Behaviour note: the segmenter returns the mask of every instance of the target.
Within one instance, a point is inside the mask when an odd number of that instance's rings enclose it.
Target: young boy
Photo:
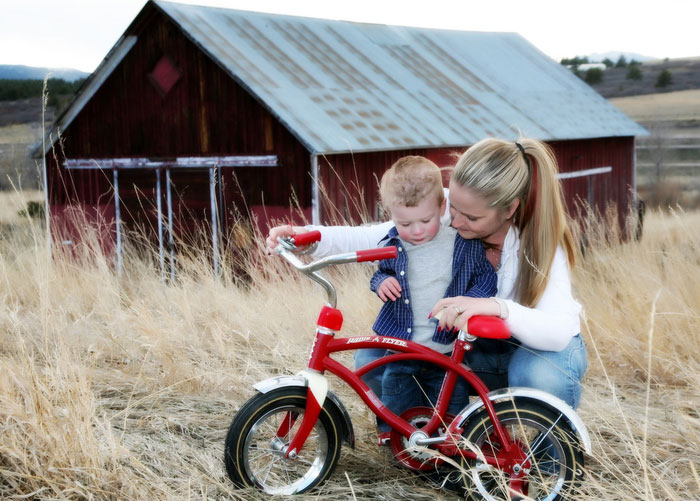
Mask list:
[[[449,224],[441,224],[441,216],[446,208],[440,168],[422,156],[407,156],[398,160],[382,177],[380,191],[383,204],[395,225],[379,245],[396,245],[398,253],[397,258],[381,261],[370,283],[371,288],[385,302],[373,327],[376,334],[414,341],[442,353],[451,353],[456,333],[437,330],[437,323],[429,318],[429,314],[436,302],[444,297],[464,295],[474,297],[493,297],[496,292],[497,279],[492,265],[487,261],[482,243],[478,240],[463,240]],[[387,365],[382,376],[381,400],[390,410],[398,415],[411,407],[435,405],[445,371],[427,362],[405,361]],[[454,414],[468,403],[468,388],[466,382],[459,377],[448,411]],[[388,425],[379,423],[380,431],[388,431]]]

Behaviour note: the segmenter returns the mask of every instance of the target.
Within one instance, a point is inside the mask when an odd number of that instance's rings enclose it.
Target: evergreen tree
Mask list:
[[[656,81],[655,86],[657,88],[663,88],[668,86],[672,84],[672,74],[668,69],[664,69],[664,70],[660,72]]]
[[[636,64],[632,65],[632,63],[629,67],[627,72],[626,79],[637,80],[641,80],[642,78],[642,73],[639,64]]]
[[[594,85],[602,82],[603,78],[603,70],[599,68],[591,68],[586,71],[584,79],[589,85]]]

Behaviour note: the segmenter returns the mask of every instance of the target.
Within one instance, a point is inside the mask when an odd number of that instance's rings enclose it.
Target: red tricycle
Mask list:
[[[530,388],[505,388],[491,392],[473,371],[462,362],[476,338],[506,339],[511,336],[504,321],[495,317],[477,316],[470,318],[466,331],[459,331],[451,356],[447,356],[410,341],[377,335],[343,338],[335,338],[343,323],[342,313],[336,308],[336,292],[331,282],[317,271],[330,265],[387,259],[397,256],[395,246],[331,256],[306,264],[296,255],[307,246],[321,239],[318,231],[280,239],[275,251],[295,268],[323,286],[329,301],[321,310],[307,367],[295,376],[272,377],[253,386],[259,392],[242,406],[232,421],[225,441],[225,464],[229,478],[239,487],[256,487],[268,493],[285,495],[305,492],[326,480],[338,462],[342,441],[354,447],[355,435],[349,414],[337,396],[330,391],[324,372],[328,371],[349,384],[374,414],[392,427],[389,444],[398,463],[414,470],[439,472],[458,479],[456,483],[468,499],[521,499],[554,500],[571,496],[584,475],[584,452],[590,453],[591,443],[585,426],[574,410],[561,400],[545,392]],[[382,365],[405,360],[427,361],[447,371],[435,407],[416,407],[397,415],[388,410],[362,379],[363,375]],[[330,356],[334,353],[364,348],[381,348],[389,350],[387,355],[356,370],[351,370]],[[454,417],[446,413],[458,377],[466,379],[476,397]]]

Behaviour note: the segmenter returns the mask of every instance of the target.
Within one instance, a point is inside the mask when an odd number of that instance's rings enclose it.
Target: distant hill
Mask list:
[[[700,57],[693,58],[650,60],[637,65],[638,72],[631,72],[630,66],[624,67],[611,67],[604,70],[600,81],[592,84],[593,88],[605,98],[610,98],[652,94],[695,89],[700,89]],[[670,75],[670,81],[663,85],[658,85],[659,75],[666,70]],[[585,78],[585,73],[581,71],[581,76]]]
[[[74,81],[89,76],[89,73],[73,69],[61,68],[43,68],[18,65],[0,65],[0,79],[25,80],[35,79],[39,80],[43,80],[46,75],[50,73],[52,78],[61,79],[68,81]]]

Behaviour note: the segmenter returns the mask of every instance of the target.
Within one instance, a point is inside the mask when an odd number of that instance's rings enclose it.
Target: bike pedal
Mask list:
[[[392,432],[384,432],[377,435],[378,442],[377,446],[389,446],[391,438],[390,439],[391,433]]]

